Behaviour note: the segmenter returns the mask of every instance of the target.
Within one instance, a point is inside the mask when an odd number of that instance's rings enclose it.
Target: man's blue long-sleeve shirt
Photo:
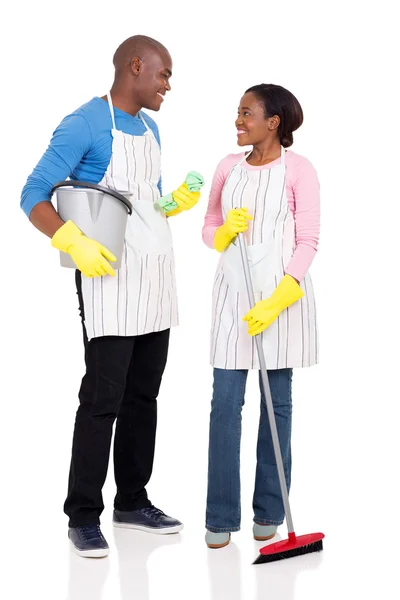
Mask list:
[[[52,187],[56,183],[69,178],[97,184],[102,180],[110,162],[112,150],[112,122],[108,103],[100,98],[96,97],[65,117],[55,131],[48,148],[27,180],[22,192],[21,201],[21,207],[28,217],[34,206],[43,200],[50,200]],[[116,128],[130,135],[142,135],[147,131],[138,114],[134,117],[114,107]],[[143,117],[160,144],[160,139],[157,125],[146,113]],[[161,194],[161,178],[158,186]]]

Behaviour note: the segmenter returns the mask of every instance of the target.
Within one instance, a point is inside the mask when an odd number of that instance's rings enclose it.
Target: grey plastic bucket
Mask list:
[[[56,193],[57,205],[57,212],[64,221],[72,220],[86,236],[99,242],[111,251],[117,258],[116,262],[110,263],[114,269],[120,269],[128,214],[132,214],[132,205],[128,198],[132,195],[130,192],[120,191],[81,181],[68,180],[57,183],[51,190]],[[60,252],[60,263],[62,267],[77,268],[70,256],[64,252]]]

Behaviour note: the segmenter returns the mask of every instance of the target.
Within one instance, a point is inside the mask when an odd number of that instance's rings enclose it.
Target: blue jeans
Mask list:
[[[240,453],[241,431],[241,413],[244,402],[245,390],[248,370],[232,370],[214,369],[214,380],[210,419],[208,481],[206,520],[206,529],[215,532],[231,532],[240,530],[241,513],[240,498]],[[267,525],[281,525],[284,519],[284,512],[265,399],[261,393],[261,403],[257,450],[257,465],[253,500],[254,522]],[[268,373],[287,485],[290,490],[291,463],[292,381],[292,369],[270,370]]]

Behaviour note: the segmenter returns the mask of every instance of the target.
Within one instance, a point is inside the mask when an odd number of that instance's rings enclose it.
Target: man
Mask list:
[[[64,511],[69,517],[69,538],[79,556],[92,557],[107,556],[109,549],[100,529],[100,516],[103,510],[102,490],[107,474],[113,424],[116,418],[114,449],[114,467],[117,490],[114,505],[113,525],[158,533],[176,533],[184,526],[151,504],[145,489],[152,471],[157,417],[157,397],[167,357],[170,327],[178,323],[172,240],[167,217],[154,205],[161,193],[159,133],[154,121],[140,112],[142,108],[158,111],[170,86],[172,63],[169,53],[161,43],[144,36],[134,36],[123,42],[114,55],[115,79],[109,94],[102,98],[96,97],[64,119],[56,130],[46,152],[28,179],[22,193],[21,206],[35,227],[51,238],[53,247],[68,253],[76,264],[76,281],[84,333],[86,372],[82,380],[79,396],[80,404],[76,416],[68,490]],[[66,177],[132,192],[133,212],[128,219],[121,268],[115,271],[110,264],[115,258],[110,251],[95,240],[86,237],[72,221],[63,222],[50,202],[52,185]],[[194,206],[200,197],[183,183],[173,194],[177,207],[166,216],[173,216]]]

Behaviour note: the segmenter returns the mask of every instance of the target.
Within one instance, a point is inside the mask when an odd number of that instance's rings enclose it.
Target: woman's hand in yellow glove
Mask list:
[[[294,278],[286,274],[270,297],[264,300],[259,301],[255,305],[242,319],[248,322],[248,331],[249,335],[254,336],[260,334],[274,322],[282,311],[300,299],[304,294],[300,286]]]
[[[83,275],[90,278],[102,276],[108,274],[115,277],[115,271],[111,266],[108,261],[116,261],[116,257],[106,248],[96,241],[84,235],[82,231],[71,221],[67,221],[63,226],[57,230],[51,240],[52,246],[60,250],[69,254]]]
[[[248,229],[248,221],[254,218],[248,213],[247,208],[237,208],[229,210],[225,223],[217,229],[214,238],[214,248],[221,253],[232,241],[239,233],[244,232]]]

